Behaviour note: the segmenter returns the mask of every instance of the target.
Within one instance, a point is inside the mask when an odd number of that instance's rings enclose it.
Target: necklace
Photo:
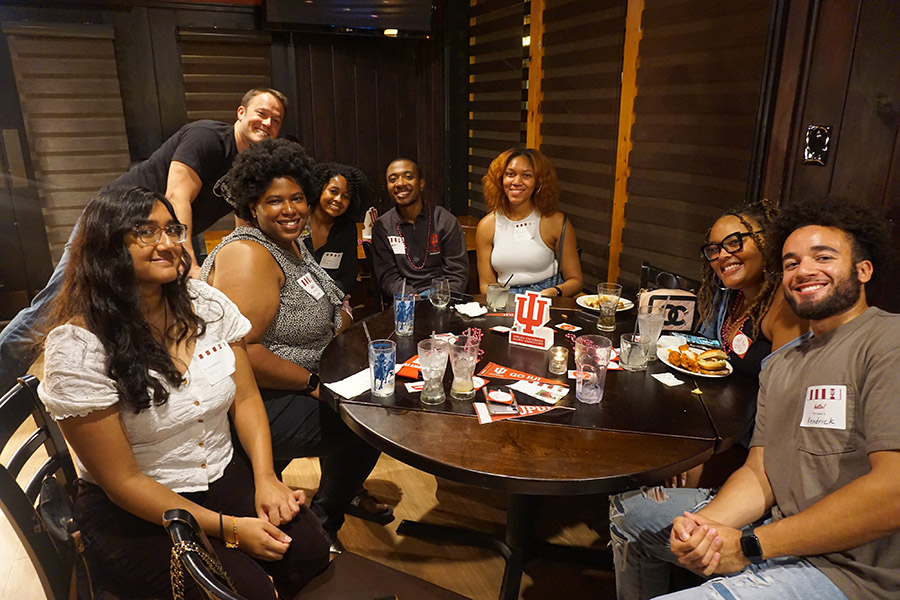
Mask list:
[[[397,234],[403,239],[404,245],[404,251],[408,262],[411,268],[417,271],[422,270],[427,262],[429,253],[429,245],[431,240],[432,218],[432,210],[431,205],[428,205],[427,220],[427,225],[424,252],[424,257],[421,265],[414,264],[410,256],[408,246],[401,230],[399,215],[395,222]]]
[[[749,313],[739,320],[734,319],[738,308],[743,302],[744,295],[742,290],[739,290],[728,316],[723,323],[721,330],[721,335],[724,349],[729,355],[732,351],[730,337],[732,332],[739,331],[749,317]]]

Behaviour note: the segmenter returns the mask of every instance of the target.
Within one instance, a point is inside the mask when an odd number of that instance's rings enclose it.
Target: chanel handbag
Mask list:
[[[697,319],[697,299],[695,293],[677,289],[658,289],[654,290],[641,290],[639,294],[639,310],[644,310],[649,306],[655,306],[659,304],[665,304],[665,320],[663,326],[663,331],[690,332],[694,330]]]

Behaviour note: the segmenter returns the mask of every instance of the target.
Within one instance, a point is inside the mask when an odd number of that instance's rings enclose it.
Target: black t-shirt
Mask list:
[[[307,248],[321,266],[323,257],[326,252],[337,253],[341,254],[338,266],[334,268],[323,268],[345,294],[352,292],[357,279],[358,270],[357,239],[357,231],[355,223],[349,219],[343,218],[335,221],[329,233],[328,240],[317,250],[313,249],[312,237],[307,237],[303,240]]]
[[[234,136],[233,125],[209,120],[201,120],[186,124],[160,146],[150,157],[110,183],[106,187],[123,186],[141,186],[161,194],[165,193],[170,163],[174,160],[185,164],[195,171],[202,182],[202,187],[192,204],[193,233],[202,232],[233,209],[216,191],[217,183],[224,177],[238,153]]]

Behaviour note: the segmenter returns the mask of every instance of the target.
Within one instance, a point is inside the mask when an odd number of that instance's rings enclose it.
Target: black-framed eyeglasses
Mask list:
[[[759,231],[751,231],[749,232],[734,232],[725,237],[720,243],[711,242],[701,247],[700,250],[702,255],[707,261],[712,262],[718,258],[722,250],[731,254],[739,253],[743,248],[744,238],[755,233],[762,233]]]
[[[159,244],[163,231],[171,243],[182,243],[186,240],[187,234],[187,226],[180,223],[171,223],[162,228],[153,224],[146,224],[133,227],[132,230],[140,242],[145,245],[154,245]]]

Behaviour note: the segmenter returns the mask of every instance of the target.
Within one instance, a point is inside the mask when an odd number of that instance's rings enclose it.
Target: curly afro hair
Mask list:
[[[319,202],[322,193],[332,178],[340,175],[346,179],[351,200],[348,209],[339,219],[346,219],[356,222],[361,207],[369,208],[370,202],[368,180],[362,171],[355,167],[338,163],[320,163],[315,166],[312,177],[313,194],[310,198],[309,204],[312,211],[318,210]]]
[[[238,217],[249,222],[255,222],[251,214],[250,206],[256,203],[275,178],[288,176],[301,186],[309,204],[313,203],[313,198],[319,198],[313,193],[312,176],[314,162],[300,144],[284,139],[265,139],[239,154],[228,173],[227,178],[228,195]]]
[[[769,250],[771,263],[781,265],[781,255],[784,243],[791,233],[800,228],[814,225],[841,229],[850,239],[852,251],[852,259],[854,263],[866,260],[872,262],[874,280],[890,249],[890,234],[888,220],[881,211],[852,200],[836,196],[829,196],[825,198],[797,201],[783,206],[779,215],[773,223]]]

